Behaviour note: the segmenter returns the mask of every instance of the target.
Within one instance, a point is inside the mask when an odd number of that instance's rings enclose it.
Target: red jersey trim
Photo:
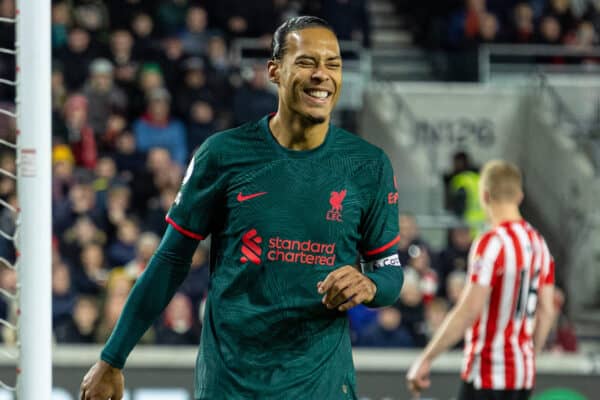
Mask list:
[[[188,230],[180,226],[173,220],[167,215],[164,220],[171,225],[178,231],[188,237],[199,240],[204,240],[204,236],[201,235]]]
[[[398,235],[398,236],[388,243],[382,246],[372,250],[367,251],[363,254],[366,256],[370,256],[378,254],[383,252],[387,250],[396,244],[400,241],[400,235]]]

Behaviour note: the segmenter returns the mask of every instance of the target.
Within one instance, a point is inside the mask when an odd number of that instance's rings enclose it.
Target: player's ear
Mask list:
[[[277,60],[272,59],[268,61],[268,77],[271,82],[275,84],[279,84],[279,76],[280,72],[279,70],[280,66],[280,62]]]

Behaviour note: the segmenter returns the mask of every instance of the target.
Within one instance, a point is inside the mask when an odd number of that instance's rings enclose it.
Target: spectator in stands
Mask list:
[[[117,184],[108,189],[106,201],[104,209],[106,231],[109,243],[113,243],[117,238],[117,233],[119,226],[127,220],[128,216],[132,214],[131,199],[131,190],[127,185]]]
[[[51,12],[51,27],[52,49],[55,50],[62,48],[67,44],[68,36],[68,29],[71,24],[71,15],[69,7],[66,1],[56,1],[58,2],[53,2]]]
[[[97,207],[101,210],[106,209],[107,197],[108,192],[111,186],[118,183],[116,164],[112,157],[104,156],[98,160],[95,170],[95,178],[92,183],[92,185],[96,193],[96,197]],[[103,223],[103,227],[107,227],[107,224]]]
[[[600,0],[590,0],[587,4],[585,11],[582,17],[582,20],[590,22],[593,26],[596,34],[600,34]]]
[[[439,297],[435,297],[430,303],[426,305],[425,310],[426,333],[428,338],[431,338],[440,326],[444,320],[449,310],[449,306],[445,299]]]
[[[156,329],[156,343],[163,345],[193,345],[198,343],[200,338],[200,323],[197,317],[195,317],[190,299],[184,293],[176,293],[169,304],[164,311],[162,320]]]
[[[410,332],[406,326],[402,325],[402,313],[395,307],[386,307],[377,311],[377,319],[369,326],[365,330],[358,338],[358,345],[368,347],[377,347],[382,348],[395,347],[406,348],[415,347],[415,342]]]
[[[431,260],[428,249],[423,246],[417,246],[414,252],[411,256],[405,269],[406,270],[412,269],[418,274],[419,284],[423,297],[422,299],[424,304],[428,304],[435,297],[438,290],[439,282],[438,276],[431,266]]]
[[[147,153],[151,148],[158,147],[162,147],[168,149],[173,160],[181,166],[185,165],[188,158],[188,153],[186,141],[186,133],[184,125],[178,120],[171,118],[169,109],[171,100],[171,96],[167,90],[163,88],[158,88],[149,93],[147,112],[144,116],[136,121],[133,126],[133,130],[136,138],[137,149],[142,152]]]
[[[112,154],[118,169],[120,179],[129,184],[131,184],[135,175],[144,168],[145,157],[142,153],[137,151],[135,137],[130,131],[124,131],[117,136],[115,140],[115,146],[114,153]]]
[[[533,42],[535,38],[535,31],[534,12],[532,7],[526,1],[521,3],[517,4],[513,11],[511,20],[510,21],[508,36],[508,40],[513,43],[519,43],[524,44]]]
[[[162,40],[162,50],[160,60],[161,69],[162,69],[166,86],[171,91],[175,91],[180,84],[184,69],[183,68],[183,63],[189,56],[184,50],[182,41],[178,36],[174,35]]]
[[[134,87],[139,66],[139,61],[134,52],[134,43],[132,34],[127,29],[119,29],[112,32],[110,38],[109,57],[114,66],[114,78],[117,84],[127,92],[132,93]]]
[[[420,278],[417,272],[410,268],[404,270],[404,278],[405,278],[398,305],[402,318],[402,325],[406,327],[410,333],[417,347],[422,347],[426,343],[423,295],[420,284]]]
[[[52,321],[54,326],[64,323],[64,321],[69,320],[72,314],[75,302],[75,294],[72,286],[71,275],[68,266],[60,260],[52,265]]]
[[[69,30],[67,46],[58,51],[57,55],[62,64],[66,85],[69,90],[79,90],[83,85],[86,80],[90,63],[98,54],[97,49],[92,48],[90,44],[91,39],[89,33],[85,30],[79,27],[74,27]]]
[[[238,37],[249,37],[251,33],[251,27],[250,27],[252,16],[252,4],[244,0],[221,0],[214,3],[210,14],[218,26],[223,27],[228,40]]]
[[[63,204],[63,201],[69,197],[69,193],[72,187],[75,183],[74,170],[74,157],[69,146],[64,144],[54,146],[52,152],[52,197],[54,208],[59,204]]]
[[[544,12],[546,16],[551,16],[556,18],[564,34],[568,33],[572,30],[576,28],[577,20],[573,13],[571,9],[571,0],[548,0],[547,3],[545,12]]]
[[[193,256],[190,271],[179,289],[183,293],[191,299],[194,310],[199,310],[201,302],[206,296],[208,291],[210,278],[208,251],[208,244],[201,242],[198,246]]]
[[[204,62],[202,58],[198,57],[192,57],[184,60],[183,67],[185,72],[182,85],[178,88],[174,103],[177,115],[186,118],[190,115],[191,105],[196,101],[200,100],[210,104],[215,102],[215,97],[208,85],[208,81]]]
[[[498,42],[502,41],[500,34],[500,29],[499,22],[497,18],[494,14],[490,13],[486,13],[481,16],[480,23],[479,34],[476,39],[477,43],[491,43]]]
[[[175,168],[175,165],[168,150],[160,147],[156,147],[151,149],[147,154],[145,166],[137,170],[131,183],[132,195],[132,204],[136,204],[136,209],[140,216],[146,215],[150,199],[155,198],[160,195],[160,190],[158,186],[156,177],[160,174],[168,173],[168,171]]]
[[[63,143],[69,144],[73,153],[75,159],[76,165],[88,169],[94,169],[97,159],[97,145],[94,132],[88,122],[88,101],[83,95],[75,94],[68,97],[64,107],[64,123],[54,128],[54,136]]]
[[[90,296],[77,296],[71,318],[54,327],[54,335],[56,342],[61,343],[91,344],[95,343],[97,333],[96,332],[99,315],[98,303],[97,298]]]
[[[277,97],[273,92],[268,89],[269,82],[267,78],[264,66],[255,65],[250,68],[246,69],[243,74],[245,82],[241,88],[237,89],[234,95],[233,106],[234,125],[239,125],[251,121],[256,120],[269,113],[277,110]]]
[[[202,56],[206,54],[206,48],[208,40],[211,36],[217,33],[208,29],[208,14],[205,8],[197,5],[192,5],[187,10],[185,28],[181,35],[181,39],[184,51],[188,54],[195,56]]]
[[[537,42],[541,44],[552,45],[558,45],[562,43],[563,34],[561,26],[558,20],[554,16],[548,15],[543,17],[540,23],[539,28],[539,34]],[[564,59],[557,57],[553,59],[553,63],[564,63]]]
[[[153,41],[154,39],[154,22],[151,16],[144,12],[138,12],[131,21],[131,30],[134,36],[135,41],[134,48],[134,53],[143,60],[149,60],[153,59],[155,52]]]
[[[96,243],[94,244],[105,245],[106,243],[106,234],[96,226],[90,218],[86,216],[80,216],[75,221],[72,227],[66,230],[64,234],[61,238],[61,253],[68,262],[73,265],[79,261],[82,250],[86,245]]]
[[[135,258],[125,265],[124,269],[128,276],[133,280],[137,279],[144,270],[147,264],[158,246],[160,240],[158,236],[150,232],[145,232],[140,235],[136,245],[136,251]]]
[[[51,77],[52,114],[53,121],[60,120],[63,108],[67,98],[68,92],[65,86],[64,77],[62,67],[59,62],[55,62],[52,68]],[[54,125],[58,125],[55,122]]]
[[[458,270],[454,270],[447,277],[445,281],[445,288],[446,298],[452,307],[457,303],[464,288],[466,284],[467,276],[466,272]]]
[[[144,230],[155,233],[157,236],[162,237],[167,227],[165,217],[169,209],[173,203],[178,192],[177,188],[167,187],[161,191],[159,197],[151,199],[144,223]]]
[[[202,143],[218,129],[217,125],[216,112],[213,106],[208,102],[204,100],[197,100],[191,104],[189,115],[189,121],[187,132],[187,140],[188,146],[192,153],[199,148]]]
[[[478,37],[481,27],[481,18],[487,14],[485,0],[465,0],[464,8],[456,12],[450,17],[448,37],[449,43],[453,48],[463,48],[467,43],[471,42]]]
[[[400,240],[398,243],[398,251],[399,259],[402,265],[407,265],[410,258],[416,256],[419,247],[428,247],[424,241],[420,236],[420,234],[416,219],[414,215],[407,213],[401,213],[399,217],[399,224]]]
[[[117,227],[117,232],[116,239],[109,245],[107,253],[109,266],[123,266],[135,259],[136,255],[137,244],[140,238],[140,231],[138,223],[132,219],[126,217]]]
[[[97,136],[103,135],[107,127],[107,121],[112,112],[121,111],[125,111],[127,104],[127,100],[124,92],[113,84],[113,65],[106,59],[100,58],[93,61],[90,66],[90,71],[89,78],[82,92],[88,100],[88,118],[89,124]]]
[[[467,268],[468,257],[472,239],[469,226],[464,225],[450,229],[449,234],[449,242],[447,247],[441,251],[437,258],[435,265],[435,269],[441,283],[446,282],[448,276],[454,271],[460,271],[465,272]],[[446,296],[446,290],[445,285],[441,284],[439,288],[438,293],[439,296]]]
[[[108,277],[108,266],[105,260],[104,251],[101,245],[92,242],[84,245],[80,254],[80,258],[72,271],[72,276],[75,288],[78,293],[92,295],[100,295],[106,284]]]
[[[165,36],[177,34],[181,28],[185,24],[186,16],[186,11],[188,7],[188,0],[168,0],[160,2],[157,12],[157,25],[161,35]]]
[[[371,46],[369,14],[367,10],[367,1],[363,0],[325,0],[321,2],[321,16],[330,23],[340,40],[352,40],[358,42],[367,48]]]

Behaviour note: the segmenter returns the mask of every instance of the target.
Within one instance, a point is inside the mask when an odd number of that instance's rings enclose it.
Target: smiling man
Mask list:
[[[288,20],[275,32],[268,70],[269,79],[278,86],[278,111],[262,119],[210,137],[196,153],[189,166],[180,192],[166,218],[170,225],[155,256],[135,286],[120,319],[100,358],[82,381],[82,400],[121,399],[123,387],[121,368],[139,338],[168,303],[188,271],[191,258],[198,241],[211,234],[211,280],[195,377],[195,399],[356,399],[355,378],[346,311],[360,303],[375,307],[390,305],[398,298],[404,276],[395,250],[398,239],[397,193],[389,160],[382,151],[351,134],[330,124],[330,114],[340,95],[342,80],[342,62],[337,38],[325,21],[312,17],[299,17]],[[364,273],[354,265],[359,253],[365,264]]]

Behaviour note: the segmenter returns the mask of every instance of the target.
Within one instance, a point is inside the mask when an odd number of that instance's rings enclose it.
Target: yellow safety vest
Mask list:
[[[479,200],[479,174],[472,171],[466,171],[458,174],[451,179],[450,184],[451,191],[455,192],[462,189],[466,192],[466,204],[463,216],[464,221],[470,226],[471,232],[474,237],[484,230],[486,221],[486,216],[484,211],[481,207]]]

